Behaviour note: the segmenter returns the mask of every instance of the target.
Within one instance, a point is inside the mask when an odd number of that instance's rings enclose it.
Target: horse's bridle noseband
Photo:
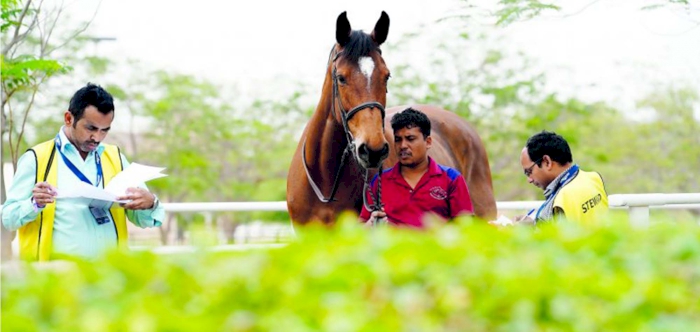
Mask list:
[[[346,137],[347,142],[341,158],[341,163],[336,173],[330,196],[326,198],[322,193],[318,186],[312,178],[308,168],[305,156],[305,151],[306,137],[302,147],[302,158],[303,164],[307,177],[312,188],[320,201],[326,203],[333,201],[338,188],[340,177],[344,168],[347,155],[356,153],[352,135],[349,128],[348,122],[354,115],[363,110],[369,108],[376,108],[380,110],[382,117],[382,128],[384,128],[385,110],[384,106],[380,103],[376,101],[372,101],[363,103],[354,107],[349,111],[345,111],[340,96],[338,83],[337,68],[334,64],[332,72],[333,91],[332,98],[332,105],[333,111],[335,114],[337,104]],[[378,183],[378,191],[376,198],[368,186],[368,170],[365,168],[365,181],[363,193],[363,203],[368,210],[372,211],[381,209],[381,205],[380,201],[381,197],[381,182]],[[338,52],[333,55],[335,47],[332,48],[329,60],[329,66],[331,62],[335,64],[336,61],[342,53],[342,51]],[[365,197],[364,191],[369,191],[374,204],[368,204]],[[382,171],[381,164],[379,167],[379,175]]]

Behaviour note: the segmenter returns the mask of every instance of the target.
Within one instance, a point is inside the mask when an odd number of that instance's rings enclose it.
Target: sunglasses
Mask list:
[[[523,172],[525,176],[530,177],[532,173],[535,166],[542,162],[543,158],[541,158],[536,161],[529,167],[524,169]]]

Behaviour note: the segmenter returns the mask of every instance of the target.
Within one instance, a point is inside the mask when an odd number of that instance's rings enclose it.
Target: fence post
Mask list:
[[[645,227],[649,226],[649,221],[650,217],[649,212],[649,206],[629,206],[629,216],[631,224],[638,227]]]
[[[206,230],[208,231],[212,231],[213,229],[213,213],[211,212],[203,212],[205,227]]]

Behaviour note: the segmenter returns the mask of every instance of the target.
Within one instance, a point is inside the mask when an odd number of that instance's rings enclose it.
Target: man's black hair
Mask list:
[[[544,156],[547,155],[554,161],[562,165],[568,164],[573,160],[570,148],[566,140],[561,136],[553,132],[543,131],[534,135],[528,139],[526,146],[530,159],[540,165]]]
[[[103,114],[108,114],[114,111],[114,104],[112,95],[98,85],[89,83],[77,91],[70,100],[69,109],[68,109],[74,118],[74,126],[83,115],[85,110],[89,106],[94,106]]]
[[[408,128],[418,127],[423,135],[425,140],[431,133],[431,123],[427,116],[422,112],[410,107],[397,113],[392,117],[391,121],[391,125],[394,132],[395,132],[401,129]]]

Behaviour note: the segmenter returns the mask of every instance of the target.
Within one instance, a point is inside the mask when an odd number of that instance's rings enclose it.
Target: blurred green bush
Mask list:
[[[660,223],[646,229],[634,229],[622,223],[592,229],[563,224],[556,227],[525,228],[496,228],[467,220],[422,231],[388,228],[369,229],[356,224],[354,217],[345,217],[336,228],[310,227],[298,231],[298,239],[283,248],[237,252],[202,251],[190,254],[160,256],[147,252],[113,252],[95,262],[79,261],[64,264],[4,266],[2,274],[2,331],[445,331],[625,330],[700,331],[700,228],[690,223]]]

